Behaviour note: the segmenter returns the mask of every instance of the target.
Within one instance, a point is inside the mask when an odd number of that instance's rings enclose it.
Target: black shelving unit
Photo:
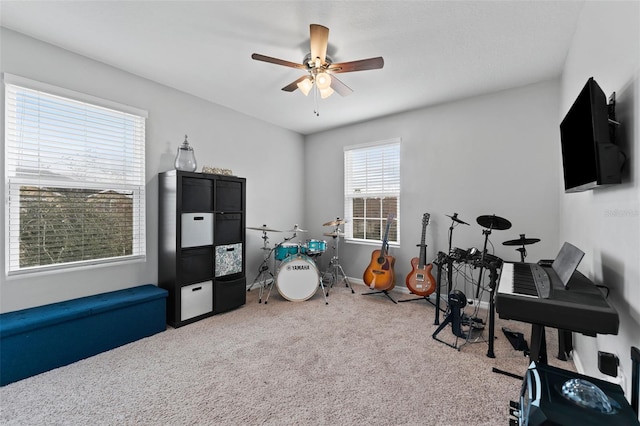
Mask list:
[[[159,232],[158,285],[170,292],[167,301],[167,322],[174,327],[179,327],[212,315],[236,308],[246,303],[245,250],[245,224],[246,178],[179,171],[174,170],[159,174]]]

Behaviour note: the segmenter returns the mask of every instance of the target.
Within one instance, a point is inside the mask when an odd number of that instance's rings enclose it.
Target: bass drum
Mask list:
[[[278,291],[283,298],[292,301],[303,301],[312,297],[316,292],[319,286],[319,275],[318,270],[314,262],[306,256],[299,255],[287,258],[281,264],[278,270],[276,278],[276,284]]]

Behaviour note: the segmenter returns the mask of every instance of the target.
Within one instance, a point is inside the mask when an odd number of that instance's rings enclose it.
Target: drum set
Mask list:
[[[484,245],[481,250],[474,247],[465,250],[452,246],[453,232],[458,225],[470,225],[455,214],[447,215],[451,220],[448,238],[449,245],[447,254],[440,252],[438,259],[438,281],[442,269],[446,270],[448,301],[447,316],[441,325],[439,320],[440,308],[440,280],[438,283],[436,297],[436,318],[434,324],[440,325],[431,337],[437,340],[458,349],[457,342],[458,337],[466,340],[464,344],[469,343],[474,330],[483,330],[486,322],[478,316],[478,302],[472,315],[464,314],[463,309],[468,304],[473,304],[462,291],[453,288],[453,270],[460,271],[462,267],[480,268],[476,284],[473,274],[461,273],[466,283],[470,282],[475,288],[475,300],[480,298],[480,290],[486,288],[482,285],[485,270],[489,271],[490,282],[489,313],[489,350],[487,356],[494,357],[493,350],[494,327],[493,308],[495,287],[497,276],[497,270],[502,268],[503,259],[487,251],[490,236],[493,231],[509,230],[513,226],[509,220],[495,215],[481,215],[475,220],[483,228]],[[525,262],[526,252],[526,246],[539,242],[540,238],[527,238],[524,234],[520,234],[520,238],[502,242],[506,246],[520,246],[516,249],[520,254],[521,262]],[[452,323],[452,331],[456,338],[456,343],[451,343],[441,340],[437,336],[448,323]],[[463,325],[468,327],[467,331],[461,329]]]
[[[267,304],[274,282],[280,295],[288,301],[305,301],[314,296],[318,288],[322,289],[325,304],[329,304],[327,298],[330,289],[339,279],[343,279],[350,286],[342,268],[339,263],[338,251],[339,243],[339,237],[345,234],[338,228],[347,221],[339,219],[328,222],[322,225],[335,227],[333,232],[323,234],[334,238],[334,253],[327,271],[321,274],[317,265],[317,258],[327,251],[327,241],[308,238],[304,243],[292,242],[299,233],[309,232],[295,225],[291,230],[283,231],[271,228],[265,224],[260,227],[247,227],[247,229],[262,231],[264,259],[259,268],[258,274],[247,291],[251,290],[255,284],[260,284],[259,304],[262,302],[265,289],[267,293],[263,303]],[[269,238],[268,233],[282,233],[287,232],[293,233],[290,237],[286,237],[273,247],[269,247]],[[325,287],[325,278],[329,280],[329,286]],[[271,271],[270,264],[273,264],[274,275]]]

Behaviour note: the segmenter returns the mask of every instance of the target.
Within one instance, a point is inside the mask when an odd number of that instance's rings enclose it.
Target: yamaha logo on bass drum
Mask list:
[[[307,264],[303,265],[291,265],[287,266],[286,270],[309,270],[310,268],[311,267]]]

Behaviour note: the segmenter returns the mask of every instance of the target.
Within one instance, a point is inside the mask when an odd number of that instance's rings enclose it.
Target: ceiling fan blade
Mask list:
[[[259,54],[254,53],[250,56],[255,60],[266,62],[289,67],[293,68],[306,70],[306,67],[302,64],[279,59]]]
[[[310,24],[310,49],[311,59],[314,60],[317,58],[320,58],[321,64],[325,64],[328,41],[329,30],[328,28],[318,24]]]
[[[283,91],[292,92],[299,88],[298,87],[297,84],[305,79],[309,78],[305,75],[304,75],[288,85],[282,88]]]
[[[354,91],[341,81],[334,75],[332,75],[331,78],[331,83],[330,87],[336,92],[340,95],[344,97],[349,95]]]
[[[375,57],[377,58],[372,58],[348,62],[338,63],[333,63],[328,67],[328,71],[335,73],[339,73],[359,71],[377,69],[383,68],[384,64],[384,61],[382,57]]]

